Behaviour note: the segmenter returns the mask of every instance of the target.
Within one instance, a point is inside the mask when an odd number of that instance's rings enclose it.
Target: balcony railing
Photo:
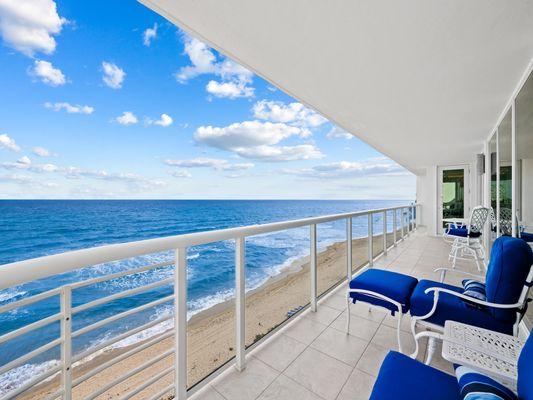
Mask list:
[[[309,227],[310,250],[309,263],[309,302],[291,313],[291,317],[309,307],[312,312],[317,310],[318,289],[317,280],[317,225],[342,220],[346,221],[346,271],[336,285],[353,276],[352,238],[352,219],[368,217],[368,267],[372,267],[376,255],[384,253],[416,228],[417,205],[412,205],[325,216],[220,230],[216,230],[91,248],[17,262],[0,266],[0,290],[87,267],[172,250],[174,259],[63,285],[51,290],[0,306],[0,315],[56,298],[59,304],[58,311],[38,320],[12,329],[0,336],[0,346],[24,335],[36,335],[44,327],[58,325],[57,334],[34,348],[0,366],[0,375],[27,364],[47,352],[55,349],[58,358],[42,371],[29,379],[5,390],[0,400],[18,397],[56,399],[71,399],[74,393],[76,398],[93,399],[114,388],[132,377],[165,361],[164,367],[150,374],[136,386],[122,392],[119,399],[128,399],[152,387],[149,398],[155,399],[174,394],[177,399],[184,400],[194,384],[188,386],[187,248],[222,241],[234,241],[235,264],[234,355],[224,366],[235,364],[238,370],[245,369],[247,348],[246,337],[246,266],[245,249],[246,239],[252,236],[273,233],[295,228]],[[80,290],[88,290],[95,285],[164,268],[174,268],[173,274],[154,282],[108,295],[80,304],[73,304],[73,294]],[[77,352],[73,351],[73,342],[91,332],[102,330],[133,315],[164,304],[173,305],[173,313],[152,319],[140,325],[109,337],[95,345]],[[73,318],[107,304],[168,286],[168,292],[139,305],[84,325],[73,324]],[[117,364],[167,340],[172,340],[172,346],[153,357],[141,361],[121,375],[109,377],[89,390],[74,392],[84,382],[95,379]],[[169,326],[165,332],[149,337],[141,343],[91,366],[87,361],[107,348],[123,340],[165,323]],[[376,237],[374,227],[378,216],[383,224],[380,247],[376,249]],[[269,327],[270,332],[255,341],[261,341],[281,325]],[[38,390],[46,385],[48,390]]]

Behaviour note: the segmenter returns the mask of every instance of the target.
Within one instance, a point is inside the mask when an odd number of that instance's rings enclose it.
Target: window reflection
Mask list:
[[[524,86],[518,95],[515,101],[515,109],[516,159],[516,173],[517,179],[516,202],[518,223],[517,230],[517,235],[528,242],[531,246],[533,243],[533,75],[530,75]],[[533,307],[529,306],[524,319],[528,328],[532,329],[533,313]]]

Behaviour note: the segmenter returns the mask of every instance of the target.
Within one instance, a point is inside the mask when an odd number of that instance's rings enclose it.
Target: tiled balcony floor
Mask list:
[[[384,309],[372,308],[359,303],[351,307],[351,320],[350,335],[345,334],[346,316],[345,284],[319,302],[317,313],[307,311],[270,338],[247,356],[247,368],[241,373],[232,367],[213,380],[210,385],[193,395],[193,400],[251,400],[255,399],[302,400],[310,399],[323,400],[351,400],[368,399],[382,361],[390,349],[397,350],[395,326],[397,322]],[[412,275],[422,279],[438,280],[438,276],[433,272],[434,268],[451,266],[448,260],[449,246],[441,238],[429,237],[419,229],[374,263],[374,267],[388,269]],[[409,316],[403,319],[402,343],[409,354],[414,348],[414,341],[409,329]],[[431,365],[447,372],[452,372],[451,364],[440,357],[440,349],[438,347]],[[462,269],[474,273],[478,272],[472,261],[457,265]],[[461,276],[448,276],[446,283],[460,284]],[[426,349],[423,345],[417,358],[424,359]]]

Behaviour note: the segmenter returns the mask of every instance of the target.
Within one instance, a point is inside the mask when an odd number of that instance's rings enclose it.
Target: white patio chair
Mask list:
[[[486,270],[486,255],[484,246],[481,239],[482,232],[490,213],[490,209],[482,206],[475,206],[472,211],[469,219],[469,223],[465,225],[454,223],[449,223],[444,235],[444,240],[453,244],[448,258],[452,261],[452,268],[455,269],[457,260],[471,260],[475,261],[478,271],[481,271],[480,260]]]

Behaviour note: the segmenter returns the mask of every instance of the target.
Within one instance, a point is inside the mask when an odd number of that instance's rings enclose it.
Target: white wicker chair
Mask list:
[[[478,271],[481,271],[480,260],[484,268],[486,268],[486,255],[484,246],[481,239],[481,235],[484,227],[489,217],[491,210],[485,207],[479,206],[473,208],[467,225],[453,223],[449,223],[444,235],[444,240],[453,244],[448,258],[452,261],[452,268],[455,269],[457,260],[471,260],[475,261]]]

